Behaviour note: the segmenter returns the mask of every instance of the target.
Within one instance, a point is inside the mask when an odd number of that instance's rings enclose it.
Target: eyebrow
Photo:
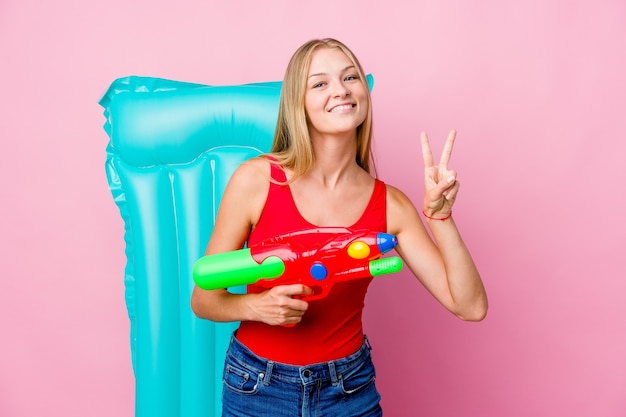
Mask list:
[[[319,73],[312,74],[307,78],[311,78],[316,76],[327,75],[327,73],[321,72]],[[341,72],[345,72],[345,71],[356,67],[353,65],[349,65],[342,69]]]

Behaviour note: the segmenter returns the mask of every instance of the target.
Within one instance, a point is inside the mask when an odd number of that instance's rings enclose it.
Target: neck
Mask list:
[[[355,138],[346,138],[318,138],[313,141],[315,160],[313,165],[306,176],[320,182],[325,186],[334,187],[346,178],[350,178],[360,168],[356,162],[356,142]]]

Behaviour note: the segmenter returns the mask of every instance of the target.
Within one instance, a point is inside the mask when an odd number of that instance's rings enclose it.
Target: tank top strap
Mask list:
[[[271,178],[280,183],[286,183],[287,180],[285,171],[284,170],[279,164],[275,163],[275,159],[271,157],[268,157],[268,158],[270,162],[271,172],[270,171]]]

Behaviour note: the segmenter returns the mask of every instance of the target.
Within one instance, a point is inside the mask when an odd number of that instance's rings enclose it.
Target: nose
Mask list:
[[[334,84],[333,93],[334,97],[345,97],[351,94],[350,90],[349,89],[343,82],[339,81]]]

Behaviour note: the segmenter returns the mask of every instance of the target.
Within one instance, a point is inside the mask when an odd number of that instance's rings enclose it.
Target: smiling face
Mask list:
[[[348,135],[356,136],[356,130],[366,118],[368,109],[367,88],[353,62],[340,49],[323,47],[318,49],[312,54],[307,79],[305,98],[305,108],[309,130],[312,139],[327,135]]]

